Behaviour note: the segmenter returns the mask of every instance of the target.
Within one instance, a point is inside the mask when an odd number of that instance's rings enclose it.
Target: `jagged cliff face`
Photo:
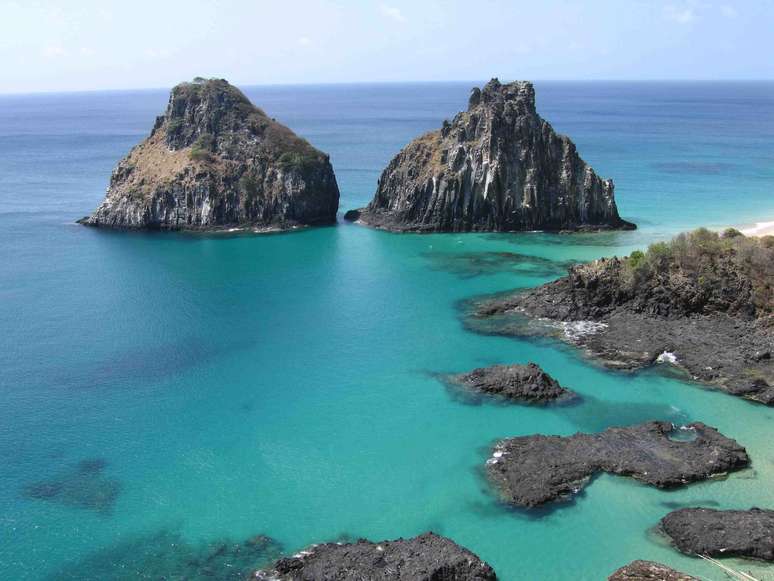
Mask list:
[[[441,129],[418,138],[403,149],[382,173],[374,199],[365,209],[348,212],[346,217],[371,225],[397,231],[472,231],[566,230],[635,227],[619,217],[614,197],[612,180],[602,180],[579,156],[573,143],[565,136],[557,134],[536,112],[534,90],[530,82],[518,82],[502,85],[495,78],[482,89],[473,89],[467,111],[459,113],[451,122],[445,121]]]
[[[335,223],[338,206],[339,192],[329,157],[252,105],[240,91],[223,80],[212,79],[180,84],[172,90],[165,114],[158,117],[150,136],[134,148],[115,168],[104,200],[92,215],[81,220],[83,224],[118,228],[215,229],[234,227],[253,227],[257,229],[283,229],[303,225]]]

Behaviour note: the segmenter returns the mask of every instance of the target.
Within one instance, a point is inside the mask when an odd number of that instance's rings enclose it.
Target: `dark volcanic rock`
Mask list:
[[[468,110],[456,115],[451,122],[445,121],[441,129],[424,135],[411,142],[392,160],[381,176],[374,198],[366,208],[347,212],[344,218],[384,229],[399,231],[484,231],[569,230],[612,228],[632,229],[634,225],[619,218],[611,180],[603,180],[581,159],[569,138],[559,134],[536,113],[534,87],[528,82],[501,83],[494,78],[482,90],[473,89]]]
[[[706,231],[695,231],[637,257],[604,259],[570,268],[567,276],[532,290],[480,302],[469,322],[474,328],[507,334],[521,334],[526,331],[558,336],[585,349],[590,355],[609,367],[634,369],[657,363],[669,363],[686,371],[692,378],[736,395],[770,405],[774,404],[774,322],[770,264],[774,263],[774,247],[742,237],[726,240]],[[525,317],[531,321],[531,326],[518,323]]]
[[[545,403],[573,395],[571,391],[565,389],[552,377],[533,362],[526,365],[497,365],[485,368],[478,368],[468,373],[454,375],[449,378],[451,382],[476,392],[498,396],[510,400],[531,403]]]
[[[602,471],[632,477],[646,484],[661,488],[674,488],[748,466],[749,459],[744,448],[735,441],[724,436],[716,430],[701,423],[692,423],[685,428],[692,431],[695,438],[689,441],[673,439],[675,428],[671,423],[656,421],[624,428],[611,428],[596,434],[579,433],[569,437],[536,435],[506,439],[496,444],[492,456],[487,462],[487,472],[490,479],[500,490],[503,500],[513,505],[532,507],[567,497],[583,488],[594,474]]]
[[[749,510],[718,510],[703,508],[685,508],[670,513],[662,519],[660,525],[661,529],[681,552],[689,554],[717,557],[746,557],[770,561],[774,561],[774,511],[754,508]]]
[[[693,577],[677,571],[659,563],[641,560],[637,560],[615,571],[608,579],[608,581],[699,581],[698,578]]]
[[[240,227],[262,230],[281,230],[298,226],[335,223],[339,197],[338,186],[328,157],[256,107],[237,89],[224,80],[197,80],[192,83],[183,83],[173,88],[165,114],[157,119],[150,136],[130,151],[114,170],[105,199],[92,215],[80,220],[82,224],[114,228],[207,230]]]
[[[261,580],[292,581],[359,581],[367,579],[371,581],[403,580],[418,581],[489,581],[497,579],[493,569],[471,552],[459,546],[449,539],[430,533],[426,533],[417,537],[377,543],[361,540],[351,544],[330,543],[313,546],[293,557],[278,560],[271,569],[256,572],[253,577]]]

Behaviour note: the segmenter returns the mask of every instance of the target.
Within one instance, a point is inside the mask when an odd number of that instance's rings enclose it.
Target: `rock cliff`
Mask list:
[[[298,226],[335,223],[338,206],[339,191],[329,158],[252,104],[241,91],[220,79],[196,80],[173,87],[165,114],[158,117],[149,137],[132,149],[113,171],[106,197],[92,215],[79,221],[85,225],[132,229],[179,229],[202,230],[242,227],[260,230],[281,230]]]
[[[468,110],[457,114],[451,122],[445,121],[441,129],[424,135],[411,142],[393,159],[381,175],[375,196],[366,208],[347,212],[345,218],[369,225],[395,231],[523,231],[527,230],[632,229],[634,225],[621,219],[616,206],[613,181],[600,178],[580,157],[572,140],[558,133],[536,113],[534,88],[530,82],[501,83],[494,78],[482,89],[474,88],[470,97]]]

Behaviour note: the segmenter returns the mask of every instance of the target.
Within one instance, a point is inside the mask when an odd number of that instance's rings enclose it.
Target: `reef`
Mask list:
[[[121,491],[121,483],[114,478],[106,477],[103,473],[108,463],[102,459],[87,459],[81,461],[73,467],[54,476],[25,486],[22,491],[24,496],[31,499],[48,501],[75,508],[91,510],[104,514],[110,514]]]
[[[501,83],[494,78],[481,89],[473,88],[467,110],[444,122],[440,129],[418,137],[398,153],[382,173],[374,197],[367,207],[346,212],[345,219],[388,230],[434,232],[633,229],[634,225],[620,218],[615,200],[613,181],[600,178],[578,154],[574,144],[568,137],[558,134],[536,111],[534,86],[528,82]]]
[[[645,484],[660,488],[676,488],[692,482],[709,479],[746,467],[750,463],[746,450],[734,440],[726,437],[713,428],[700,423],[692,423],[678,430],[671,423],[655,421],[628,427],[615,427],[596,434],[578,433],[570,437],[535,435],[511,438],[500,441],[494,447],[492,456],[486,462],[487,475],[507,504],[529,508],[568,498],[584,488],[594,475],[601,472],[631,477]]]
[[[202,581],[223,580],[244,581],[255,568],[274,561],[282,554],[282,547],[276,540],[264,535],[257,535],[241,542],[223,539],[199,543],[192,543],[186,540],[177,532],[164,530],[154,534],[142,536],[107,547],[53,573],[47,578],[58,581],[69,580],[98,579],[102,581],[115,581],[131,579]]]
[[[278,231],[304,226],[335,223],[340,195],[329,157],[253,105],[243,93],[223,79],[196,79],[190,83],[182,83],[172,89],[166,112],[157,118],[149,137],[133,148],[114,170],[104,200],[92,214],[78,221],[84,225],[126,229],[209,230],[248,229],[256,231]]]
[[[617,570],[608,577],[608,581],[699,581],[699,579],[677,571],[662,564],[650,561],[637,560]]]
[[[253,578],[266,581],[357,581],[365,580],[378,581],[493,581],[497,578],[493,569],[474,554],[447,538],[428,532],[414,538],[377,542],[362,540],[352,543],[330,543],[314,545],[292,557],[280,559],[269,568],[255,572]]]
[[[466,373],[447,376],[448,382],[480,394],[490,395],[509,401],[536,404],[543,404],[555,401],[561,398],[570,399],[574,394],[560,385],[556,380],[534,363],[531,362],[525,365],[499,365],[483,368],[478,368]]]

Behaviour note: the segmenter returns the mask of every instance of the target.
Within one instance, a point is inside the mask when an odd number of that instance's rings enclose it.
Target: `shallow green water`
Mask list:
[[[394,235],[349,225],[271,236],[126,235],[80,228],[69,223],[97,203],[111,163],[144,132],[164,101],[163,94],[46,97],[66,111],[29,134],[30,119],[45,119],[52,105],[41,97],[19,98],[3,110],[27,111],[26,126],[3,116],[0,293],[0,464],[0,579],[75,578],[134,578],[119,563],[131,559],[146,568],[185,561],[198,545],[227,537],[237,542],[260,533],[276,538],[287,551],[343,536],[380,539],[414,535],[430,529],[453,538],[490,562],[502,579],[600,579],[631,559],[654,559],[714,580],[724,577],[709,565],[677,554],[648,532],[668,510],[686,505],[738,508],[774,506],[774,411],[652,371],[633,375],[599,369],[562,344],[472,334],[463,327],[459,303],[473,296],[542,283],[561,274],[569,262],[619,253],[700,223],[741,223],[774,216],[767,194],[772,175],[772,99],[758,89],[702,88],[701,99],[685,88],[583,86],[547,85],[544,113],[575,138],[585,156],[617,179],[622,214],[644,225],[638,232],[596,235]],[[574,503],[537,514],[512,510],[498,503],[481,470],[496,438],[537,433],[568,434],[649,420],[705,421],[747,446],[754,467],[720,480],[665,493],[610,475],[595,479]],[[464,103],[465,87],[455,86],[392,87],[393,97],[371,88],[325,89],[247,91],[262,105],[332,153],[347,210],[369,199],[377,171],[398,145]],[[582,405],[552,408],[467,404],[434,377],[487,364],[534,361],[584,398]],[[656,111],[655,98],[687,101],[683,118],[648,124],[642,109]],[[709,115],[684,155],[663,153],[685,136],[674,124],[693,122]],[[30,487],[43,481],[59,487],[52,499],[30,498]],[[748,95],[759,114],[754,124],[744,103],[729,106],[723,95]],[[710,167],[722,154],[727,164],[693,177],[685,167]],[[78,462],[103,458],[106,467],[77,472]],[[340,119],[326,100],[354,104]],[[657,169],[662,157],[695,165]],[[765,579],[774,575],[757,565],[744,564]],[[648,192],[675,188],[655,201]],[[733,141],[738,153],[732,159],[724,148]]]

